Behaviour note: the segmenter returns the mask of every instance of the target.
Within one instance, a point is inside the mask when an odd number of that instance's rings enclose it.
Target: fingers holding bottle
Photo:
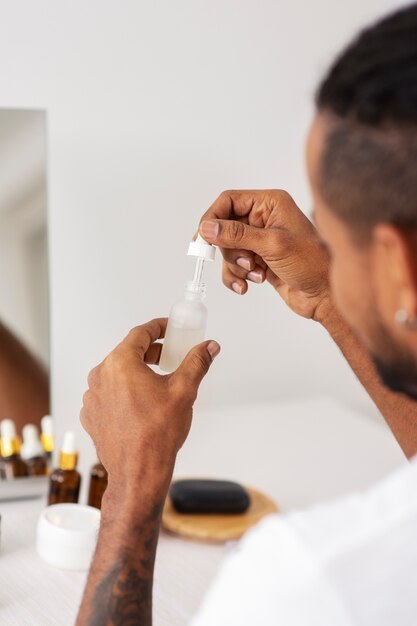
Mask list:
[[[81,423],[95,443],[98,455],[112,478],[124,482],[136,477],[139,470],[143,470],[143,465],[138,465],[138,458],[146,459],[150,467],[158,467],[167,461],[170,467],[177,452],[184,442],[191,426],[192,410],[199,386],[220,350],[219,344],[212,340],[204,341],[190,350],[177,369],[167,376],[159,374],[146,365],[150,363],[158,363],[161,347],[158,340],[164,337],[168,320],[160,318],[134,328],[118,346],[96,367],[92,370],[88,378],[88,389],[84,395],[81,413]]]

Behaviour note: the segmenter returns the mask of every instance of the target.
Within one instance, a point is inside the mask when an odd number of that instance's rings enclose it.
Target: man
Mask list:
[[[337,60],[317,93],[317,111],[307,141],[307,163],[314,203],[315,229],[287,193],[280,191],[224,192],[205,214],[199,228],[203,238],[223,249],[223,282],[240,295],[246,293],[248,281],[270,283],[294,312],[321,323],[329,332],[380,409],[408,458],[417,451],[417,256],[417,5],[410,6],[364,31]],[[273,625],[412,625],[417,621],[417,460],[367,493],[303,512],[269,517],[249,533],[228,558],[194,621],[193,626]],[[151,625],[153,566],[163,503],[169,486],[177,453],[190,430],[193,403],[200,383],[220,348],[213,340],[194,347],[174,374],[160,377],[146,365],[158,361],[167,320],[159,319],[132,330],[126,339],[90,375],[81,420],[96,444],[98,454],[109,473],[109,484],[103,503],[99,540],[77,622],[78,626],[113,624]]]

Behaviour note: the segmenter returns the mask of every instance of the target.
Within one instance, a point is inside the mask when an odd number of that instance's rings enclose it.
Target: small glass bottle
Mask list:
[[[185,284],[185,286],[183,298],[174,304],[170,312],[169,318],[159,364],[160,369],[166,372],[172,372],[179,366],[190,349],[204,340],[207,320],[207,309],[203,303],[205,295],[205,287],[204,283],[196,284],[191,281]]]
[[[0,478],[5,479],[10,479],[27,476],[27,469],[26,465],[20,456],[20,440],[17,436],[15,424],[11,419],[3,419],[0,425],[1,442],[0,447],[0,452],[1,456],[0,463]]]
[[[37,427],[32,424],[27,424],[22,428],[23,441],[20,454],[23,460],[26,464],[27,470],[29,476],[40,475],[45,475],[47,472],[47,461],[42,444],[39,438],[39,433]]]
[[[203,303],[206,292],[205,284],[201,282],[205,260],[214,261],[215,255],[215,248],[198,235],[195,241],[190,242],[188,254],[197,258],[193,280],[185,284],[183,298],[174,304],[170,312],[159,363],[160,369],[166,372],[172,372],[179,366],[190,349],[204,340],[207,320],[207,309]]]
[[[67,503],[77,503],[78,501],[81,482],[81,477],[79,473],[76,469],[78,458],[78,454],[75,448],[75,434],[71,431],[67,431],[64,435],[64,442],[59,457],[59,467],[52,472],[50,476],[50,486],[48,504]]]
[[[52,415],[45,415],[41,420],[41,440],[47,459],[47,463],[49,469],[52,461],[52,456],[54,448],[53,423]]]
[[[108,474],[105,468],[102,463],[98,462],[91,468],[90,475],[90,480],[88,501],[88,505],[96,508],[101,509],[101,504],[103,495],[107,487],[108,479]]]

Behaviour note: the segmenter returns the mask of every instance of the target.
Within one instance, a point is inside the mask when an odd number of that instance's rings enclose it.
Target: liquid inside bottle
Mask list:
[[[205,285],[202,283],[191,281],[185,284],[184,294],[182,299],[174,304],[170,313],[159,364],[160,369],[166,372],[172,372],[179,366],[190,349],[204,340],[207,320],[207,309],[203,303],[205,295]]]

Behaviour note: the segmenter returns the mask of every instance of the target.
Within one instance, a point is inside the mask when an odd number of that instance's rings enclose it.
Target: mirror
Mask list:
[[[0,109],[0,420],[9,419],[15,423],[18,437],[22,437],[22,428],[29,423],[40,427],[41,417],[49,413],[49,315],[48,282],[47,198],[46,175],[46,115],[44,111],[28,110]],[[5,497],[13,487],[4,483],[19,482],[6,480],[0,465],[0,498]]]

